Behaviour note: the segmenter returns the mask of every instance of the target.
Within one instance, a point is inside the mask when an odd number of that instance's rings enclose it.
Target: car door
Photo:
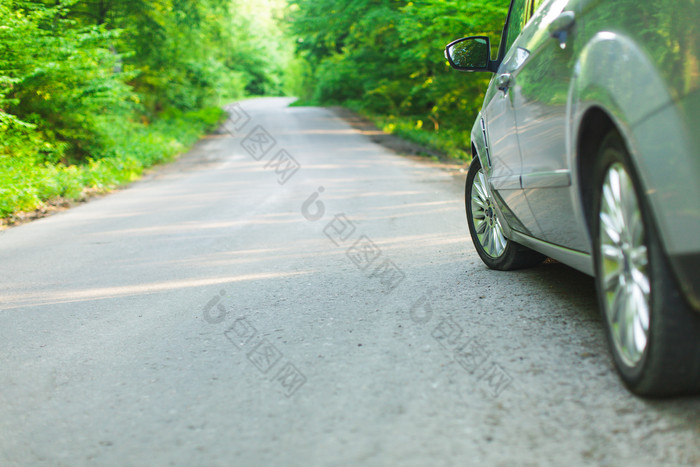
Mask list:
[[[540,236],[540,232],[521,186],[522,161],[518,139],[512,92],[510,90],[511,73],[518,69],[522,57],[520,53],[511,47],[529,18],[528,13],[532,0],[513,0],[511,6],[506,26],[503,33],[501,49],[505,51],[505,56],[488,89],[482,114],[483,122],[482,128],[485,133],[485,140],[489,142],[490,157],[487,169],[492,190],[499,199],[499,205],[510,227],[532,236]]]
[[[522,161],[521,184],[530,207],[546,241],[580,251],[589,251],[589,246],[585,226],[580,225],[579,206],[572,179],[572,157],[569,153],[567,138],[571,138],[570,130],[567,126],[568,100],[576,51],[572,37],[575,32],[576,21],[581,19],[575,1],[565,0],[548,0],[543,2],[514,45],[525,58],[518,69],[512,73],[511,90]]]

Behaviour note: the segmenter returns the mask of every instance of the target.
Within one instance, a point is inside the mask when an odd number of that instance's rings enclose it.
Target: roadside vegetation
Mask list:
[[[146,168],[184,153],[202,134],[218,125],[224,116],[221,105],[251,95],[293,95],[301,98],[300,104],[343,105],[371,118],[380,128],[461,159],[469,159],[469,128],[482,97],[487,75],[451,73],[441,53],[446,42],[468,34],[486,34],[496,40],[506,15],[507,0],[424,0],[416,3],[402,0],[205,0],[0,0],[0,219],[52,203],[79,200],[94,193],[107,191],[140,177]]]
[[[194,2],[178,0],[0,0],[0,217],[7,217],[19,211],[30,211],[46,203],[79,199],[95,192],[105,191],[138,178],[148,166],[169,160],[184,151],[206,131],[217,125],[223,116],[221,104],[251,94],[282,94],[293,52],[292,42],[284,40],[276,22],[285,1],[201,0]],[[260,46],[270,40],[275,46]]]
[[[383,130],[438,150],[452,157],[465,160],[470,158],[469,131],[481,103],[490,76],[482,73],[463,74],[451,71],[443,55],[445,45],[455,39],[469,35],[487,35],[493,40],[494,53],[507,14],[508,0],[423,0],[419,1],[375,0],[291,0],[289,13],[293,32],[297,39],[298,58],[305,61],[301,102],[346,106],[370,118]]]

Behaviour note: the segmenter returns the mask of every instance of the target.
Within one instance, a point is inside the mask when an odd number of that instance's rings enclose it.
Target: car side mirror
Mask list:
[[[490,56],[491,50],[489,37],[483,36],[472,36],[453,41],[446,46],[445,51],[445,56],[453,68],[460,71],[484,71],[495,72],[497,67],[497,63],[490,60]]]

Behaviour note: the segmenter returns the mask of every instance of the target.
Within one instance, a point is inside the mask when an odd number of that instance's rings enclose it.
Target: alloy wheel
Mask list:
[[[474,178],[471,196],[471,207],[473,222],[479,242],[486,254],[494,258],[501,256],[505,250],[507,243],[500,221],[497,216],[486,186],[486,177],[481,169]]]
[[[604,296],[603,302],[606,316],[617,353],[625,364],[633,368],[643,357],[649,339],[650,317],[650,280],[648,252],[645,241],[646,235],[639,203],[632,180],[621,163],[613,163],[608,169],[603,182],[599,214],[600,278]]]

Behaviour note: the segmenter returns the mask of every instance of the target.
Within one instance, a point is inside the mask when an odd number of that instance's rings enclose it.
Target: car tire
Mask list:
[[[667,396],[697,393],[700,389],[700,315],[691,310],[679,290],[667,260],[628,152],[618,132],[612,131],[602,140],[594,168],[593,214],[591,219],[596,286],[599,304],[614,362],[623,381],[632,392],[642,396]]]
[[[487,186],[487,180],[478,157],[474,157],[468,171],[465,189],[465,205],[468,224],[472,240],[479,256],[489,268],[499,270],[511,270],[534,266],[544,261],[546,257],[530,249],[508,239],[505,235],[500,220],[496,214],[493,200]]]

